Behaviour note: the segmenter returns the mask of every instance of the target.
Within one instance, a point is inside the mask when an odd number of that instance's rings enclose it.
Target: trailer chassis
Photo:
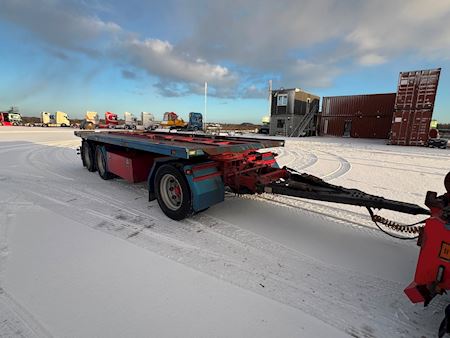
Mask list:
[[[200,212],[224,200],[225,187],[238,194],[255,194],[268,193],[366,207],[373,222],[384,232],[397,238],[406,239],[417,239],[417,244],[421,247],[414,280],[404,291],[412,303],[422,302],[426,307],[435,296],[445,293],[450,287],[450,172],[443,181],[447,192],[440,196],[433,192],[427,192],[425,203],[429,210],[414,204],[387,199],[368,194],[356,189],[350,189],[328,183],[317,177],[296,171],[286,167],[280,168],[276,161],[277,154],[272,151],[259,152],[260,148],[284,147],[284,141],[274,140],[151,132],[108,132],[76,131],[75,134],[83,139],[80,151],[83,164],[90,172],[97,171],[102,179],[120,177],[130,182],[147,181],[150,201],[156,199],[163,212],[169,217],[175,220],[180,220],[194,213]],[[428,219],[409,225],[401,224],[386,219],[375,214],[375,209],[386,209],[414,215],[426,215]],[[439,338],[450,332],[450,305],[445,309],[445,315],[438,332]],[[393,232],[410,235],[403,237],[395,236]]]
[[[82,138],[81,154],[84,166],[90,171],[98,171],[102,179],[110,179],[117,176],[132,182],[148,181],[149,200],[157,199],[158,203],[165,214],[175,220],[180,220],[194,213],[199,212],[224,200],[226,187],[237,194],[254,194],[269,193],[381,209],[388,209],[410,214],[429,214],[429,210],[413,204],[391,200],[371,195],[355,189],[349,189],[327,183],[315,176],[299,173],[287,167],[280,168],[276,160],[277,154],[272,151],[260,152],[260,148],[284,146],[284,141],[276,140],[229,137],[215,137],[200,135],[148,132],[106,132],[76,131],[74,134]]]

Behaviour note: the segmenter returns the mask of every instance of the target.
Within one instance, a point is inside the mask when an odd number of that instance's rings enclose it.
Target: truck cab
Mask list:
[[[44,127],[46,127],[50,126],[55,123],[55,115],[49,112],[41,112],[41,122]]]
[[[187,126],[187,130],[190,131],[196,131],[203,130],[203,117],[201,113],[195,112],[190,112],[189,115],[189,122]]]
[[[157,125],[156,125],[153,114],[148,112],[141,112],[141,119],[144,130],[151,130],[155,129]]]
[[[8,113],[8,117],[11,124],[17,126],[22,125],[22,118],[21,114],[17,113]]]
[[[112,128],[113,128],[118,125],[119,121],[118,120],[118,115],[114,113],[110,112],[106,112],[105,115],[105,123],[107,127]]]
[[[0,112],[0,126],[11,126],[12,124],[9,119],[9,113],[7,112]]]
[[[97,112],[91,111],[87,111],[85,117],[84,121],[83,119],[80,125],[80,129],[94,129],[98,127],[99,123],[99,117]]]
[[[70,125],[70,121],[67,113],[61,111],[57,111],[56,114],[56,125],[58,126],[65,127],[69,127]]]
[[[70,125],[70,121],[66,112],[58,111],[55,113],[45,112],[41,112],[41,122],[43,127],[69,127]]]
[[[133,114],[129,112],[125,112],[124,115],[125,123],[124,127],[126,128],[124,129],[136,129],[137,127],[137,119]]]

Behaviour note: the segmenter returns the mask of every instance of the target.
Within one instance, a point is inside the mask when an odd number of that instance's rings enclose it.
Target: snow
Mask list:
[[[293,308],[226,283],[172,261],[122,240],[82,226],[74,221],[54,214],[50,211],[38,207],[19,214],[11,225],[14,231],[11,237],[11,251],[4,286],[22,304],[56,337],[99,337],[194,336],[199,337],[224,336],[315,336],[317,332],[324,337],[338,334],[335,330],[316,319]]]
[[[402,291],[413,277],[418,251],[414,241],[399,241],[386,236],[373,227],[364,209],[269,195],[241,197],[228,195],[225,202],[182,222],[175,222],[164,216],[156,202],[148,202],[144,184],[129,185],[121,180],[102,181],[99,176],[84,169],[75,151],[80,142],[71,129],[0,127],[0,323],[0,336],[26,337],[71,336],[123,337],[166,336],[208,337],[212,336],[305,337],[410,337],[435,336],[447,300],[446,296],[436,298],[428,308],[411,304]],[[379,141],[330,138],[288,139],[285,148],[276,149],[281,164],[322,177],[331,183],[360,189],[367,192],[422,205],[427,190],[443,191],[443,179],[450,166],[450,151],[436,149],[388,146]],[[381,215],[407,222],[418,218],[384,211]]]

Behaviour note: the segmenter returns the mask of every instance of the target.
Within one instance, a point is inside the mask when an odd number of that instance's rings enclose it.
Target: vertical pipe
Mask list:
[[[206,123],[207,105],[207,83],[205,80],[204,89],[204,109],[203,124],[204,124],[203,128],[206,133]]]

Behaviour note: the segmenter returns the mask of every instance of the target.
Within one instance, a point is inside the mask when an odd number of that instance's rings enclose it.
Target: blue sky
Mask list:
[[[273,79],[274,87],[298,87],[322,96],[395,92],[399,71],[442,67],[434,117],[442,122],[450,122],[450,0],[383,0],[361,1],[356,0],[274,1],[259,0],[235,1],[178,0],[152,1],[18,0],[1,0],[0,5],[0,38],[2,49],[0,65],[0,110],[15,104],[24,115],[38,115],[40,111],[64,110],[72,117],[81,118],[86,110],[124,112],[150,111],[160,118],[165,111],[176,111],[184,115],[191,111],[203,111],[203,82],[208,81],[209,91],[207,120],[220,122],[259,122],[267,112],[267,80]]]

